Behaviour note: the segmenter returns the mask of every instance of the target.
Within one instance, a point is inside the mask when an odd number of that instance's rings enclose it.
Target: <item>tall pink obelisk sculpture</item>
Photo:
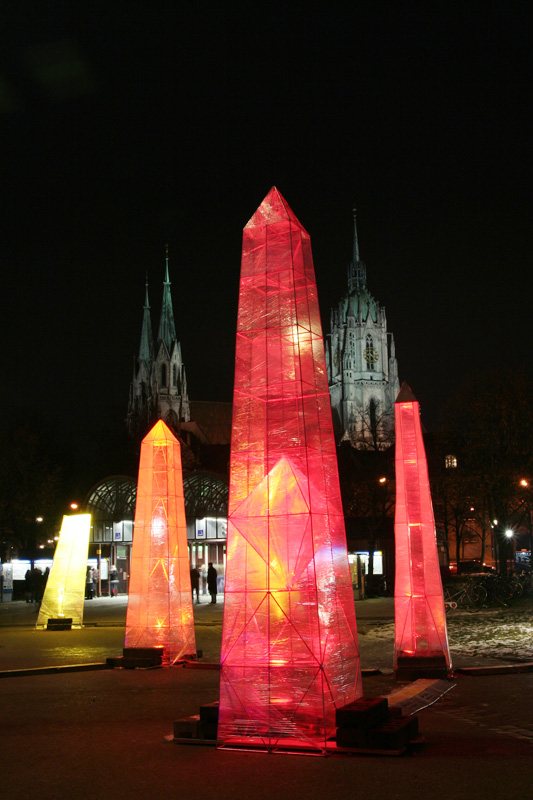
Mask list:
[[[227,555],[222,646],[218,745],[268,750],[291,749],[325,752],[327,739],[335,732],[335,709],[361,696],[361,676],[353,594],[348,561],[323,343],[310,238],[277,189],[273,187],[244,229],[236,350]]]
[[[424,444],[421,429],[419,403],[407,384],[403,383],[395,404],[396,456],[396,501],[395,524],[396,574],[395,583],[395,644],[394,667],[398,677],[412,678],[421,677],[445,677],[451,668],[451,663],[448,645],[442,583],[439,566],[435,527]]]

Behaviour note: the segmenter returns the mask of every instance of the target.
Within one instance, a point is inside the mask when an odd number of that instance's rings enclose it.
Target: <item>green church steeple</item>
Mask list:
[[[143,313],[143,320],[140,345],[139,350],[139,362],[145,361],[150,369],[153,358],[153,338],[148,290],[148,278],[146,275],[145,292],[145,301]]]
[[[170,289],[171,283],[169,279],[168,256],[168,244],[166,247],[166,264],[164,285],[162,305],[158,336],[158,342],[163,342],[170,355],[173,343],[176,339],[176,334],[173,310],[171,293]]]

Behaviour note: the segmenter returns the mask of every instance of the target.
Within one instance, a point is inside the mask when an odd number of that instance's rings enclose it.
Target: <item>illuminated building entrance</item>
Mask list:
[[[184,477],[184,490],[187,521],[187,534],[191,567],[196,567],[200,573],[200,594],[207,594],[207,567],[211,561],[217,571],[218,593],[222,593],[224,588],[226,561],[227,517],[229,485],[221,476],[208,472],[197,472]]]
[[[91,489],[84,504],[85,511],[92,513],[89,556],[99,558],[101,589],[102,594],[107,595],[109,590],[108,573],[110,566],[114,564],[117,568],[119,582],[118,589],[120,595],[128,592],[137,485],[135,480],[128,476],[113,476],[103,480]],[[191,567],[198,567],[202,577],[210,561],[215,566],[218,576],[218,591],[223,592],[226,561],[227,516],[229,487],[226,479],[220,475],[208,472],[194,472],[183,478],[187,527],[187,535]],[[202,579],[200,591],[204,591]]]

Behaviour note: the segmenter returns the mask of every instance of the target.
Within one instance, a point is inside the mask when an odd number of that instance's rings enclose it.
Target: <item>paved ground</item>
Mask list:
[[[74,672],[0,678],[1,742],[4,791],[9,800],[59,800],[77,798],[128,800],[165,797],[192,800],[212,795],[218,800],[241,798],[257,800],[300,800],[359,798],[398,800],[418,798],[530,800],[533,769],[533,673],[476,677],[457,676],[450,691],[434,705],[419,712],[420,726],[425,742],[414,754],[398,758],[371,756],[320,758],[228,752],[209,747],[176,745],[168,741],[174,719],[196,713],[200,705],[218,698],[218,672],[213,670],[171,669],[142,671],[116,670]],[[100,661],[109,655],[120,655],[123,646],[126,598],[86,601],[85,629],[68,632],[34,632],[35,610],[24,602],[0,606],[0,670]],[[374,636],[375,629],[389,630],[393,611],[392,599],[362,601],[356,604],[363,667],[379,666],[386,674],[364,678],[364,692],[370,695],[388,694],[398,688],[391,673],[392,641]],[[195,605],[197,643],[210,661],[218,659],[223,606]],[[464,658],[462,663],[502,664],[497,659]]]

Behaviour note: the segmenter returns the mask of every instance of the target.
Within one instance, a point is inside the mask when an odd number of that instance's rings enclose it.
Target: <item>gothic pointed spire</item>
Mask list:
[[[353,263],[356,263],[360,261],[359,255],[358,234],[357,230],[356,209],[355,206],[352,210],[353,214],[354,224],[354,229],[353,252]]]
[[[145,361],[150,366],[152,361],[153,353],[153,338],[148,290],[148,277],[146,274],[145,293],[145,301],[143,313],[143,320],[139,353],[139,362]]]
[[[366,266],[364,262],[360,260],[358,237],[356,215],[356,208],[352,208],[354,224],[353,253],[352,260],[348,268],[348,283],[350,292],[357,291],[361,289],[366,289]]]
[[[173,310],[169,276],[168,257],[168,245],[166,245],[166,261],[164,286],[162,306],[158,336],[158,341],[164,343],[169,354],[170,354],[173,343],[176,339],[176,335]]]

